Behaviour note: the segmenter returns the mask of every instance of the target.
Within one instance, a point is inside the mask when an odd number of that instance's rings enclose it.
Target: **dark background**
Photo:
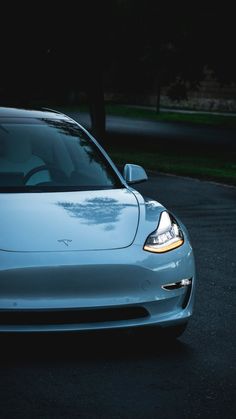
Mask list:
[[[104,116],[104,91],[123,95],[129,102],[137,103],[139,97],[147,93],[156,96],[156,107],[158,112],[161,87],[166,86],[168,97],[177,101],[186,97],[187,93],[186,87],[197,90],[200,82],[204,77],[204,69],[208,68],[213,72],[213,76],[223,87],[236,81],[235,39],[235,29],[233,9],[229,7],[192,5],[180,6],[170,4],[165,6],[155,0],[125,0],[95,1],[87,0],[69,4],[33,3],[11,5],[2,9],[1,16],[1,29],[0,104],[46,104],[51,103],[55,105],[88,103],[92,117],[92,129],[98,135],[103,137],[105,129]],[[236,91],[232,89],[232,97]]]
[[[172,106],[180,108],[183,100],[187,100],[191,90],[200,96],[205,93],[200,88],[207,66],[220,89],[227,89],[228,101],[235,101],[236,65],[235,54],[236,28],[233,8],[225,4],[205,6],[195,3],[183,6],[169,3],[164,6],[157,1],[124,0],[96,1],[87,0],[68,3],[31,2],[27,5],[21,3],[1,5],[0,40],[0,105],[45,106],[61,109],[86,125],[103,143],[117,163],[134,162],[154,170],[148,182],[138,187],[141,192],[161,202],[182,219],[190,232],[195,253],[198,277],[197,295],[194,316],[182,338],[172,343],[160,341],[156,335],[142,334],[107,333],[83,335],[0,335],[0,418],[144,418],[235,418],[236,360],[235,301],[236,207],[236,188],[227,184],[236,184],[235,117],[191,114],[190,121],[173,120],[173,115],[167,118],[162,108],[161,93],[170,98]],[[149,109],[136,111],[142,113],[133,118],[134,110],[118,108],[118,115],[108,114],[108,105],[145,105],[144,97],[154,96],[152,116]],[[162,171],[220,181],[225,185],[176,176],[161,175]]]

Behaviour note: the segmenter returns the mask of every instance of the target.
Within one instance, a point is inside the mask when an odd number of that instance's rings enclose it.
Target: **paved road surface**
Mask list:
[[[188,114],[203,115],[201,114],[208,115],[227,116],[229,116],[236,117],[236,112],[231,112],[211,111],[191,110],[184,109],[160,107],[160,112],[171,113]],[[127,108],[152,110],[152,111],[156,111],[156,107],[154,106],[140,105],[127,105],[126,104]]]
[[[235,418],[236,400],[236,236],[236,189],[184,178],[160,175],[143,184],[138,188],[150,196],[156,198],[173,210],[181,217],[190,230],[195,251],[198,271],[198,285],[195,314],[188,329],[180,340],[170,345],[164,344],[154,336],[136,336],[119,333],[86,335],[8,336],[0,336],[0,419],[93,418],[159,418],[163,419],[226,418]]]
[[[215,147],[215,146],[219,146],[233,150],[236,150],[236,134],[235,129],[226,128],[203,125],[186,124],[182,123],[151,121],[137,119],[118,116],[107,115],[106,122],[107,132],[110,134],[123,134],[143,137],[147,140],[159,139],[166,140],[186,142],[191,142],[196,145],[204,144]],[[73,118],[84,125],[89,128],[91,124],[89,114],[76,111],[67,112],[64,108],[64,112],[68,114]]]

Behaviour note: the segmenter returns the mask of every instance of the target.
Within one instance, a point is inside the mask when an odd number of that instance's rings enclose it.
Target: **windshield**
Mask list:
[[[61,119],[50,119],[17,118],[13,119],[9,119],[4,122],[0,120],[0,191],[4,192],[33,191],[93,190],[96,189],[110,189],[118,187],[122,187],[120,180],[96,145],[92,141],[84,131],[75,123],[66,121]]]

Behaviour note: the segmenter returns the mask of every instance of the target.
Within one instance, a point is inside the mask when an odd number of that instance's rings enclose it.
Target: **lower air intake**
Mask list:
[[[148,313],[143,307],[125,307],[123,308],[117,308],[82,310],[67,309],[63,310],[11,310],[0,310],[0,325],[39,325],[62,324],[82,324],[91,323],[108,322],[137,319],[147,317]]]

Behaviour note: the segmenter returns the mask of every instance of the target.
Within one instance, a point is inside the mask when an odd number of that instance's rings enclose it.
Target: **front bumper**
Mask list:
[[[163,254],[154,254],[144,251],[139,245],[133,245],[127,248],[106,251],[54,252],[49,253],[39,252],[8,252],[0,251],[0,331],[10,332],[37,331],[69,331],[132,327],[149,325],[170,326],[187,321],[192,314],[195,288],[195,269],[192,249],[187,239],[182,247]],[[163,289],[163,285],[179,281],[183,279],[191,279],[191,285],[181,287],[170,291]]]

